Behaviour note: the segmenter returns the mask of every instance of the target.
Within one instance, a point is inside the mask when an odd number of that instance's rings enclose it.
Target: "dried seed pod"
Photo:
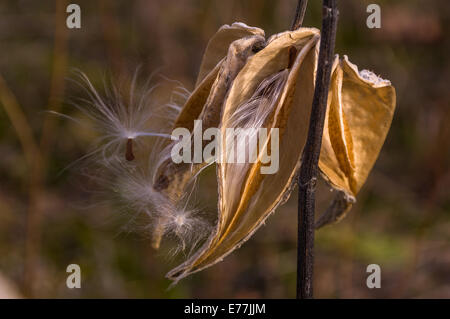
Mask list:
[[[209,41],[203,57],[196,83],[196,88],[203,80],[227,54],[231,43],[236,40],[255,35],[265,37],[264,30],[256,27],[250,27],[243,23],[236,22],[231,25],[222,25]]]
[[[336,199],[325,213],[317,221],[316,228],[342,219],[349,210],[354,202],[357,194],[366,180],[378,156],[391,124],[396,102],[395,90],[390,81],[381,79],[369,71],[363,70],[359,72],[357,66],[352,64],[345,55],[343,61],[336,57],[333,67],[325,121],[319,167],[324,177],[334,189],[339,191]]]
[[[264,37],[264,31],[259,28],[247,26],[246,24],[237,22],[231,25],[222,25],[209,41],[202,60],[194,91],[184,106],[175,123],[174,128],[183,127],[193,131],[194,120],[198,119],[210,94],[211,88],[216,79],[222,64],[228,53],[230,45],[236,40],[251,36],[259,36]]]
[[[235,23],[230,26],[226,25],[221,27],[217,33],[212,37],[206,49],[195,89],[183,107],[172,128],[186,128],[192,135],[194,130],[194,120],[200,120],[204,129],[211,127],[219,127],[223,103],[228,93],[232,82],[244,65],[249,57],[260,50],[265,45],[264,31],[258,28],[249,27],[241,23]],[[206,166],[205,162],[195,164],[185,163],[174,163],[170,155],[175,142],[167,143],[158,163],[154,181],[154,188],[162,193],[174,202],[180,202],[186,194],[186,188],[201,169]],[[153,235],[153,248],[158,249],[164,232],[155,231]],[[157,221],[158,225],[165,221]],[[164,215],[159,218],[164,219]]]
[[[194,120],[199,120],[205,130],[211,127],[219,127],[223,104],[233,81],[247,61],[247,59],[264,47],[265,41],[264,37],[257,35],[252,35],[244,38],[233,41],[230,45],[227,54],[207,76],[202,81],[187,102],[175,124],[174,128],[187,128],[193,135],[194,127]],[[170,197],[176,199],[180,198],[183,194],[187,185],[191,180],[207,163],[204,162],[195,164],[185,163],[174,163],[172,159],[168,155],[159,166],[159,173],[155,182],[155,188],[164,192]],[[215,78],[211,86],[209,85],[214,75]],[[170,143],[167,148],[173,147],[174,143]],[[197,116],[198,110],[202,111]]]
[[[267,128],[268,138],[258,149],[256,162],[234,163],[227,162],[226,157],[230,150],[225,146],[221,153],[221,160],[217,167],[219,190],[219,210],[217,227],[203,246],[186,262],[169,272],[168,278],[178,280],[190,274],[215,264],[248,239],[278,205],[288,198],[300,161],[307,134],[309,116],[314,89],[314,77],[317,60],[319,29],[302,28],[295,31],[278,34],[269,39],[267,46],[248,60],[246,64],[233,83],[224,107],[221,123],[222,140],[221,145],[228,145],[226,130],[230,128]],[[264,165],[263,154],[279,154],[279,170],[274,174],[263,174],[261,169]],[[273,149],[273,142],[277,142],[279,136],[279,153]],[[271,128],[279,129],[272,133]]]

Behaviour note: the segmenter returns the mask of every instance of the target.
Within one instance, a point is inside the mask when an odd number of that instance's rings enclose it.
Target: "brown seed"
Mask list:
[[[126,152],[125,157],[127,161],[132,161],[136,158],[135,157],[133,153],[133,142],[131,138],[129,138],[127,139],[126,148]]]

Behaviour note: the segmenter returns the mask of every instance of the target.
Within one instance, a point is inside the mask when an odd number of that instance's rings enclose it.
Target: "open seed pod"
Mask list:
[[[342,219],[349,210],[354,202],[357,194],[366,180],[378,156],[391,124],[396,102],[395,90],[390,81],[379,78],[371,72],[366,70],[361,71],[345,57],[341,60],[336,56],[332,71],[322,143],[319,165],[322,174],[332,187],[338,191],[336,198],[328,210],[317,221],[316,228]]]
[[[191,138],[197,129],[201,137],[203,133],[201,129],[194,127],[194,120],[201,124],[201,128],[219,127],[223,103],[234,79],[245,64],[248,58],[265,46],[264,31],[258,28],[249,27],[241,23],[235,23],[230,26],[226,25],[221,27],[217,33],[213,36],[208,45],[203,58],[195,89],[186,102],[175,122],[173,129],[183,128]],[[176,142],[168,142],[165,146],[156,169],[154,184],[154,188],[175,202],[182,200],[186,195],[186,189],[195,176],[207,163],[201,159],[194,164],[188,163],[175,163],[171,156],[171,150]],[[163,225],[165,221],[158,221],[154,232],[153,245],[157,250],[162,234],[162,228],[157,225]]]
[[[222,106],[232,82],[243,66],[248,58],[264,46],[264,31],[260,29],[249,27],[241,23],[235,23],[230,26],[226,25],[221,27],[217,33],[212,37],[206,49],[195,89],[183,107],[175,123],[174,128],[185,128],[193,134],[195,120],[201,121],[203,129],[219,126]],[[188,164],[184,163],[175,164],[170,156],[170,151],[174,143],[168,143],[166,155],[158,166],[155,182],[155,188],[165,192],[169,197],[180,198],[187,184],[195,173],[199,171],[204,164],[199,165],[195,168]]]
[[[193,130],[194,120],[198,119],[210,94],[211,88],[216,79],[222,65],[227,56],[231,43],[239,39],[251,36],[259,36],[264,37],[264,32],[262,29],[248,26],[243,23],[234,23],[231,25],[224,25],[216,32],[210,40],[204,53],[196,83],[195,88],[190,97],[182,109],[173,128],[182,127]]]
[[[319,30],[312,28],[302,28],[298,30],[280,33],[270,38],[266,47],[250,58],[235,79],[226,100],[221,119],[221,152],[217,170],[219,189],[219,209],[217,226],[205,244],[188,260],[168,273],[168,278],[176,281],[188,275],[217,263],[248,239],[274,210],[280,204],[288,198],[299,165],[302,152],[306,140],[314,88],[314,81],[318,50]],[[260,143],[256,162],[231,163],[227,158],[231,152],[226,131],[230,128],[238,128],[267,129],[267,138],[264,143]],[[275,169],[268,167],[263,154],[273,155],[271,162],[277,162]],[[249,149],[248,154],[255,153],[255,149]]]
[[[222,25],[219,29],[212,37],[209,41],[202,60],[198,76],[196,82],[196,88],[200,83],[217,65],[227,54],[230,44],[236,40],[250,36],[257,35],[264,37],[264,30],[256,27],[251,27],[243,23],[236,22],[231,25]]]

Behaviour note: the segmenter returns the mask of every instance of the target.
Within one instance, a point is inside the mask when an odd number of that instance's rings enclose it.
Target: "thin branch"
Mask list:
[[[7,84],[0,73],[0,106],[1,104],[10,120],[12,125],[15,130],[21,145],[28,167],[31,167],[38,156],[40,156],[39,151],[39,147],[33,135],[33,132],[30,124],[23,110],[16,97]]]
[[[29,297],[34,297],[38,286],[39,273],[38,268],[40,256],[40,248],[42,227],[43,211],[42,199],[45,192],[45,182],[48,165],[48,158],[51,147],[56,138],[55,131],[57,127],[56,117],[46,117],[43,124],[40,142],[40,157],[35,159],[31,166],[29,192],[29,204],[27,217],[25,251],[24,284],[25,294]],[[67,67],[67,47],[68,33],[67,28],[61,27],[65,22],[65,11],[68,1],[55,1],[55,21],[54,52],[48,108],[53,111],[58,111],[61,107],[61,101],[65,88],[65,83],[64,79]]]
[[[297,298],[304,299],[313,297],[314,233],[315,190],[318,170],[318,162],[320,153],[326,109],[331,70],[333,61],[338,12],[336,4],[336,0],[323,0],[323,8],[322,27],[318,66],[307,141],[304,149],[302,163],[298,181],[299,187],[298,210],[298,234],[297,277]]]
[[[308,2],[308,0],[298,0],[298,2],[294,19],[292,24],[291,29],[293,31],[301,27],[302,25],[306,10]]]

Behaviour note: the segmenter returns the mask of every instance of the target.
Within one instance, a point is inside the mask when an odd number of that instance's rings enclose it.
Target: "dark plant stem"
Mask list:
[[[291,28],[292,31],[297,29],[301,27],[302,25],[306,10],[308,2],[308,0],[299,0],[297,6],[295,15]]]
[[[328,92],[333,61],[338,12],[336,4],[336,0],[323,0],[323,9],[322,26],[318,66],[308,134],[298,181],[299,187],[298,210],[298,232],[297,275],[297,299],[308,299],[313,298],[313,276],[314,254],[314,223],[315,201],[315,192],[318,169],[318,162],[320,153],[327,102]]]

